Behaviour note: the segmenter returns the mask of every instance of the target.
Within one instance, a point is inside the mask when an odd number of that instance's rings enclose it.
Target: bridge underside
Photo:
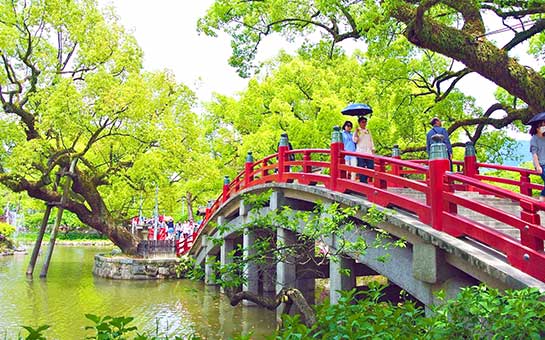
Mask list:
[[[249,263],[244,271],[247,281],[242,289],[259,294],[274,294],[284,287],[295,287],[301,290],[309,302],[314,302],[316,294],[316,279],[329,279],[329,296],[332,303],[338,302],[340,290],[347,290],[357,287],[357,276],[381,275],[389,281],[394,298],[400,290],[407,292],[411,298],[426,306],[436,303],[435,292],[443,289],[448,297],[454,297],[462,287],[473,285],[483,282],[492,287],[503,289],[517,289],[531,286],[545,290],[545,285],[540,281],[510,266],[500,254],[471,240],[453,237],[445,233],[441,233],[422,223],[414,216],[405,212],[373,207],[385,213],[384,221],[375,228],[357,228],[323,240],[322,246],[335,255],[324,258],[314,252],[316,242],[308,241],[308,254],[312,254],[312,261],[307,261],[304,266],[294,258],[294,254],[287,256],[283,262],[256,265]],[[198,264],[205,267],[205,282],[212,283],[211,277],[216,274],[210,260],[215,257],[222,264],[230,263],[234,248],[246,249],[260,237],[258,228],[241,233],[239,229],[249,221],[249,208],[242,199],[242,195],[272,191],[268,206],[262,209],[263,214],[287,206],[294,211],[312,211],[318,201],[325,204],[337,202],[346,207],[359,207],[356,223],[362,226],[366,225],[366,213],[373,206],[364,197],[333,192],[323,188],[286,183],[270,183],[251,188],[228,200],[213,217],[217,225],[208,224],[196,241],[191,251]],[[373,245],[385,232],[392,242],[401,239],[406,240],[405,247],[369,247],[361,254],[351,251],[335,252],[342,247],[343,241],[358,242],[364,240],[367,245]],[[273,246],[288,245],[297,241],[305,227],[303,222],[297,231],[278,228],[275,232]],[[221,245],[212,241],[219,238],[225,240]]]

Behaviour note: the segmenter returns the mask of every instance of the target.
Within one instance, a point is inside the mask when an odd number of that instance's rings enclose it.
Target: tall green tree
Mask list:
[[[26,192],[30,197],[53,204],[61,204],[62,190],[52,190],[58,173],[61,177],[61,187],[68,175],[72,180],[62,207],[76,214],[81,221],[106,235],[126,253],[135,253],[137,241],[122,224],[129,213],[128,207],[142,192],[153,195],[155,185],[168,186],[186,155],[180,148],[174,150],[174,146],[184,142],[190,150],[205,145],[203,140],[195,135],[200,118],[190,111],[196,98],[188,88],[177,83],[170,72],[148,73],[142,71],[142,52],[133,37],[126,33],[111,10],[100,10],[94,0],[63,1],[59,0],[34,1],[1,0],[0,5],[0,100],[2,105],[0,115],[0,182],[14,192]],[[173,162],[175,154],[178,160]]]
[[[420,94],[431,95],[438,104],[451,93],[458,81],[470,73],[475,72],[492,81],[505,91],[505,95],[498,96],[499,102],[471,117],[446,117],[451,123],[449,132],[462,131],[470,134],[471,140],[475,142],[480,138],[485,127],[492,126],[498,129],[513,124],[519,127],[534,114],[545,110],[545,80],[541,70],[524,65],[513,56],[514,50],[529,46],[528,53],[537,59],[543,55],[545,20],[545,0],[522,1],[476,0],[428,0],[424,1],[396,0],[371,1],[365,0],[346,1],[342,0],[308,1],[248,1],[216,0],[207,13],[199,22],[199,30],[213,36],[219,31],[225,31],[232,36],[233,53],[230,61],[243,76],[251,74],[251,62],[255,56],[261,41],[268,35],[280,33],[290,40],[294,40],[297,36],[310,37],[313,32],[320,32],[321,41],[327,43],[333,52],[338,43],[348,40],[358,40],[370,55],[382,55],[388,60],[383,67],[393,66],[396,59],[409,66],[416,61],[440,55],[446,58],[442,65],[433,64],[433,74],[414,74],[408,80],[420,88]],[[489,29],[502,26],[511,37],[507,42],[500,44]],[[500,109],[507,113],[499,119],[490,115]],[[464,66],[458,69],[452,66],[455,60]]]
[[[483,112],[474,105],[474,100],[454,88],[437,103],[433,95],[422,95],[421,84],[416,79],[433,77],[435,68],[444,67],[445,60],[431,55],[424,60],[410,60],[410,49],[405,48],[405,59],[391,58],[382,54],[374,54],[357,51],[350,58],[337,48],[332,56],[327,45],[322,44],[318,46],[301,48],[295,56],[283,52],[263,66],[256,77],[251,79],[246,90],[233,97],[217,95],[215,101],[207,106],[210,116],[208,120],[214,123],[214,133],[223,137],[216,138],[215,147],[236,165],[243,164],[246,153],[252,150],[256,159],[275,152],[280,133],[287,131],[294,148],[326,148],[330,145],[331,128],[350,118],[355,124],[356,118],[341,115],[340,110],[349,102],[366,102],[375,109],[369,124],[379,154],[389,154],[396,143],[406,152],[418,153],[411,156],[417,157],[426,150],[423,144],[425,134],[429,128],[429,120],[435,115],[448,116],[453,120],[468,119]],[[466,127],[465,131],[456,131],[453,137],[463,134],[466,139],[476,138],[478,133],[475,128]],[[496,133],[493,140],[497,143],[506,139],[505,134]],[[395,54],[400,57],[402,48]],[[466,144],[456,143],[460,147]]]

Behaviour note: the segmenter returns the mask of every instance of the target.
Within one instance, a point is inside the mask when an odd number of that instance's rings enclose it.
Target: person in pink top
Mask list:
[[[359,126],[354,133],[353,140],[356,144],[356,152],[365,154],[369,155],[373,155],[375,151],[372,135],[366,127],[367,125],[367,118],[363,117],[359,117],[358,122]],[[369,158],[357,157],[357,166],[366,168],[374,169],[374,160]],[[360,182],[367,183],[368,176],[364,175],[360,175]]]

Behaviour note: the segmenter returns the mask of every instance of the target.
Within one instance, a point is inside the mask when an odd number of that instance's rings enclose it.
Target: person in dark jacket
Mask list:
[[[448,156],[449,160],[452,160],[452,148],[448,133],[446,129],[442,127],[441,121],[438,117],[434,117],[430,122],[432,128],[428,132],[426,136],[426,150],[429,156],[430,152],[430,148],[432,143],[432,136],[438,134],[443,136],[443,141],[447,148]]]

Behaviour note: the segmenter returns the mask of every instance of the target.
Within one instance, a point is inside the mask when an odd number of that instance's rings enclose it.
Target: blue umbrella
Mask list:
[[[372,113],[373,112],[370,106],[366,104],[360,103],[353,103],[344,108],[341,112],[344,115],[357,116],[361,116]]]
[[[540,112],[542,113],[538,113],[531,118],[526,124],[527,125],[533,124],[538,122],[541,121],[545,121],[545,112]]]

